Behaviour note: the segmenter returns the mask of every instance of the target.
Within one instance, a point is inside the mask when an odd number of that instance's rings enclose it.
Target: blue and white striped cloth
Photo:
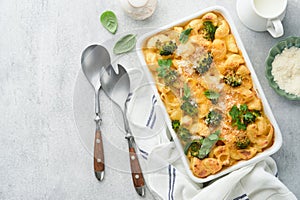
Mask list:
[[[256,164],[242,168],[207,184],[198,184],[194,182],[187,176],[181,160],[173,142],[170,139],[167,133],[167,129],[164,122],[163,117],[157,97],[152,92],[150,87],[145,86],[145,88],[139,88],[138,92],[130,96],[128,117],[141,155],[145,164],[142,167],[148,188],[161,199],[168,200],[295,200],[297,199],[281,181],[277,177],[277,167],[275,161],[270,157]]]

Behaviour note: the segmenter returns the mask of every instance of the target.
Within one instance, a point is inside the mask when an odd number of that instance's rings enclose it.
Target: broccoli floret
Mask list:
[[[255,121],[256,117],[252,112],[248,112],[243,115],[243,120],[245,124],[249,124]]]
[[[204,38],[210,41],[213,41],[215,38],[215,34],[217,27],[218,26],[214,26],[211,21],[205,21],[204,23],[203,21],[204,31]]]
[[[170,70],[170,68],[172,64],[172,60],[170,59],[159,59],[158,62],[159,67],[156,69],[158,73],[158,77],[164,78],[166,75]]]
[[[173,120],[172,123],[172,127],[175,131],[176,132],[177,132],[180,126],[180,121],[178,120]]]
[[[211,110],[213,111],[210,111],[206,117],[205,122],[209,125],[214,126],[218,126],[220,123],[222,119],[222,115],[217,111],[215,110]]]
[[[180,108],[187,114],[191,116],[195,116],[198,112],[198,107],[196,103],[192,101],[184,101],[184,102],[181,106]]]
[[[172,55],[177,48],[177,46],[175,42],[171,41],[163,43],[162,43],[159,41],[157,41],[156,44],[156,46],[159,50],[160,55],[165,56]]]
[[[243,104],[239,106],[239,108],[235,105],[233,106],[229,112],[230,117],[231,115],[232,121],[232,125],[235,126],[240,130],[246,130],[248,124],[255,122],[256,118],[261,115],[259,111],[255,110],[252,111],[248,110],[248,108],[247,104]]]
[[[174,84],[177,80],[178,76],[177,72],[173,70],[169,70],[169,71],[164,77],[164,81],[167,86],[170,86]]]
[[[190,137],[191,135],[188,129],[184,127],[180,126],[178,129],[177,133],[183,141],[187,141]]]
[[[238,149],[245,149],[250,145],[250,141],[248,137],[246,136],[241,136],[243,137],[238,137],[236,141],[236,145]]]
[[[203,141],[203,140],[202,136],[201,138],[192,140],[192,141],[186,143],[185,148],[184,146],[184,151],[185,155],[189,154],[187,153],[190,152],[192,156],[197,157]]]
[[[165,59],[160,59],[158,60],[159,68],[157,68],[158,76],[158,77],[163,78],[166,85],[169,86],[175,86],[173,85],[176,81],[177,83],[178,75],[176,71],[171,69],[172,61],[171,59],[163,60]]]
[[[188,141],[188,139],[189,139],[191,135],[188,129],[182,126],[181,125],[179,120],[173,120],[172,123],[172,127],[174,130],[179,136],[183,141]]]
[[[237,87],[241,85],[242,83],[242,77],[234,73],[229,73],[231,74],[226,75],[223,79],[226,84],[229,85],[233,87]]]
[[[247,109],[247,111],[243,116],[243,120],[246,125],[250,124],[251,123],[255,122],[256,118],[259,116],[261,116],[260,112],[256,110],[252,111],[248,111]]]
[[[198,64],[195,68],[195,69],[199,74],[203,74],[208,71],[213,61],[213,58],[210,52],[208,53],[200,59],[197,63]]]

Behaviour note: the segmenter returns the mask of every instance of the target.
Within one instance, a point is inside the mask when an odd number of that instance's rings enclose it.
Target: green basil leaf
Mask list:
[[[193,142],[194,141],[191,141],[189,142],[185,145],[184,150],[185,155],[187,155],[190,147]]]
[[[189,28],[181,32],[179,39],[182,44],[183,42],[183,44],[187,42],[188,40],[188,38],[191,32],[192,28]]]
[[[158,76],[162,78],[166,77],[170,70],[170,66],[172,65],[172,60],[170,59],[165,60],[163,59],[159,59],[158,62],[159,67],[157,68]]]
[[[120,54],[125,53],[130,51],[135,47],[136,41],[136,36],[133,34],[129,34],[125,36],[118,40],[114,46],[113,49],[114,54]]]
[[[219,98],[220,96],[220,94],[219,93],[212,90],[206,90],[204,93],[204,94],[207,98],[211,100],[215,100]]]
[[[190,89],[187,84],[188,83],[185,83],[183,89],[183,94],[184,92],[183,96],[183,100],[188,101],[190,98],[191,94]]]
[[[208,137],[210,141],[215,141],[219,140],[219,139],[218,135],[214,133],[214,134],[209,135]]]
[[[165,59],[167,60],[163,59],[158,59],[158,63],[160,67],[167,67],[169,69],[172,64],[172,60],[170,59]]]
[[[103,12],[100,18],[100,20],[102,24],[107,30],[113,34],[115,34],[117,30],[118,24],[116,15],[111,11],[107,11]]]
[[[219,136],[221,132],[222,131],[218,130],[217,131],[208,136],[209,137],[204,138],[200,149],[199,152],[198,157],[201,159],[205,158],[208,155],[212,148],[220,138],[219,137]]]

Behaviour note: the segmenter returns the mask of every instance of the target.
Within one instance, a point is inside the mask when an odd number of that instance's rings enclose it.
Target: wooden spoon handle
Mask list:
[[[105,168],[104,159],[103,142],[101,133],[100,128],[97,128],[95,133],[94,150],[94,170],[96,178],[100,181],[102,181],[104,177],[104,170]]]
[[[137,192],[140,196],[144,196],[145,194],[145,183],[142,171],[140,165],[135,149],[135,145],[133,137],[129,137],[128,139],[129,149],[129,155],[131,170],[132,178],[134,186]]]

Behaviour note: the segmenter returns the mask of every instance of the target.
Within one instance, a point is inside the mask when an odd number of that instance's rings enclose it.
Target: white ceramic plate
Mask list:
[[[258,95],[262,101],[265,113],[268,117],[274,127],[275,134],[275,138],[274,142],[272,146],[261,153],[250,159],[245,161],[241,161],[236,164],[221,171],[213,175],[211,175],[205,178],[199,178],[193,175],[192,171],[190,170],[189,163],[184,153],[183,148],[175,132],[172,128],[171,121],[165,109],[164,110],[165,118],[167,125],[170,130],[172,136],[177,147],[180,152],[183,162],[187,172],[191,179],[197,182],[206,182],[215,179],[224,175],[237,169],[248,165],[253,164],[261,160],[266,157],[271,155],[278,151],[282,144],[282,138],[280,130],[276,121],[257,77],[239,35],[231,18],[228,12],[222,7],[217,6],[213,7],[207,8],[198,12],[179,21],[174,22],[166,26],[154,31],[150,32],[146,34],[138,40],[137,45],[137,52],[145,72],[147,73],[148,81],[153,83],[154,81],[145,61],[144,55],[141,50],[143,47],[147,38],[148,38],[162,31],[170,28],[174,26],[182,24],[200,16],[210,11],[215,11],[221,13],[227,21],[231,27],[231,31],[235,38],[238,46],[242,53],[246,63],[251,73],[254,86],[257,91]],[[156,93],[157,96],[160,97],[154,84],[152,88]],[[163,104],[159,97],[159,104],[163,105]]]

